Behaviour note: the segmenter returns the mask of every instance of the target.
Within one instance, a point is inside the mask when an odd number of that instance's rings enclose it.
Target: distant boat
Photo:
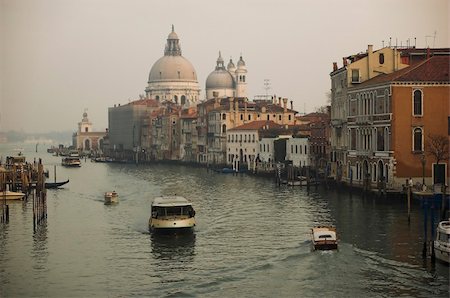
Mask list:
[[[337,240],[336,229],[335,227],[327,226],[318,226],[313,228],[312,229],[311,233],[313,248],[315,250],[332,250],[337,249]]]
[[[79,167],[81,166],[81,162],[79,157],[71,156],[70,156],[62,159],[62,165],[68,167]]]
[[[3,191],[4,192],[0,192],[0,198],[3,200],[6,196],[6,200],[18,200],[22,199],[25,195],[25,193],[18,192],[6,191],[7,192]]]
[[[109,204],[118,203],[118,194],[114,191],[112,192],[106,192],[104,196],[105,202],[105,204]]]
[[[68,183],[69,181],[69,179],[65,180],[67,181],[57,182],[45,182],[45,188],[48,189],[52,189],[60,187]]]

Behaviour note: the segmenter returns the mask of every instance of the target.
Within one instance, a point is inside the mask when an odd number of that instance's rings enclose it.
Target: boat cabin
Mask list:
[[[152,218],[177,217],[184,217],[189,218],[195,216],[195,212],[193,208],[191,203],[182,197],[159,197],[161,198],[156,198],[152,205]]]

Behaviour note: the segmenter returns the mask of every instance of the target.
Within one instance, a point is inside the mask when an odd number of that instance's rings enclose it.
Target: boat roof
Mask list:
[[[327,239],[328,240],[335,240],[337,239],[336,234],[336,229],[333,227],[314,227],[316,228],[312,228],[313,237],[315,241]]]
[[[152,206],[166,207],[183,206],[192,205],[192,203],[185,198],[181,196],[165,196],[161,197],[156,197],[153,201]]]

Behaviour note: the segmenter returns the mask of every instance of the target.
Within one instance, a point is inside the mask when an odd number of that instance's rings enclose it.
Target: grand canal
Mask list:
[[[408,226],[406,204],[397,200],[388,201],[320,188],[308,191],[304,188],[278,187],[271,180],[245,175],[237,176],[207,172],[205,168],[195,168],[176,165],[145,165],[92,163],[88,160],[82,162],[81,168],[61,168],[59,157],[53,157],[42,149],[36,154],[33,146],[24,152],[30,162],[35,156],[42,157],[52,182],[54,165],[59,181],[70,177],[70,182],[64,189],[48,190],[48,220],[33,233],[32,202],[10,202],[10,222],[0,226],[0,297],[115,297],[132,296],[165,297],[381,297],[403,296],[424,297],[449,297],[449,267],[440,263],[432,264],[429,259],[422,259],[423,224],[420,206],[416,201],[412,207],[411,222]],[[154,196],[177,194],[191,198],[196,209],[197,225],[193,235],[163,236],[156,237],[148,233],[147,225],[150,212],[150,202]],[[310,252],[309,229],[316,224],[336,224],[340,239],[339,251],[334,252]],[[102,193],[116,189],[120,196],[120,203],[114,206],[104,206]],[[4,157],[12,153],[13,145],[1,145],[0,154]]]

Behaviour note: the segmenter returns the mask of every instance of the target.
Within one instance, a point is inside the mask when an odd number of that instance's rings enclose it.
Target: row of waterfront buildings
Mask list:
[[[292,101],[275,95],[249,100],[247,94],[247,68],[241,55],[236,65],[231,58],[226,67],[220,52],[214,70],[206,80],[206,98],[200,101],[200,90],[194,67],[181,53],[178,36],[173,29],[168,38],[163,57],[156,61],[151,69],[145,96],[126,104],[115,105],[108,110],[108,132],[94,133],[85,113],[74,136],[74,145],[81,150],[101,150],[106,154],[119,160],[150,161],[167,160],[201,164],[217,167],[227,166],[236,169],[273,170],[273,164],[290,163],[298,167],[311,167],[334,180],[364,186],[373,187],[382,183],[389,188],[398,188],[409,176],[421,184],[447,183],[449,174],[448,163],[448,142],[450,133],[449,66],[450,49],[429,49],[386,47],[374,51],[370,44],[366,52],[344,57],[341,68],[334,62],[331,76],[331,105],[316,113],[300,116],[293,108]],[[430,145],[444,139],[442,144],[440,161]]]

